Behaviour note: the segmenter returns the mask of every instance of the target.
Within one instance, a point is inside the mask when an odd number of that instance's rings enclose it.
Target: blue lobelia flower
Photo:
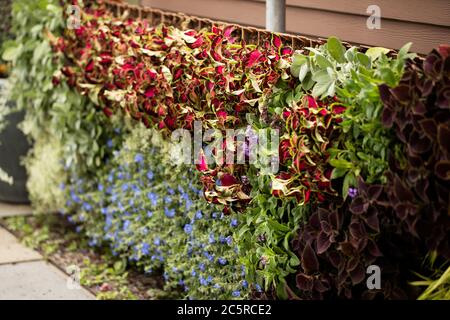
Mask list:
[[[203,216],[201,211],[197,211],[195,215],[195,218],[198,219],[202,219]]]
[[[84,210],[89,212],[90,211],[92,210],[92,207],[89,203],[85,202],[82,206]]]
[[[200,263],[199,265],[199,269],[202,271],[205,271],[205,264],[204,263]]]
[[[205,279],[203,279],[205,278],[201,276],[199,280],[200,280],[200,284],[204,286],[207,286],[208,284],[207,280]]]
[[[153,212],[151,211],[147,211],[147,214],[146,214],[148,218],[151,218],[153,216]]]
[[[168,204],[172,203],[172,198],[168,196],[167,196],[165,197],[164,198],[164,202]]]
[[[226,265],[227,263],[227,259],[226,259],[222,257],[221,256],[218,260],[219,264],[222,265]]]
[[[154,176],[154,173],[152,171],[148,171],[146,175],[148,179],[148,180],[152,180]]]
[[[147,194],[147,198],[151,201],[153,206],[156,206],[157,204],[158,198],[157,194],[153,193],[154,192],[150,192]]]
[[[112,148],[113,146],[113,140],[111,139],[110,138],[107,142],[107,146],[108,148]]]
[[[248,283],[245,279],[242,283],[242,284],[244,288],[248,288]]]
[[[126,220],[123,225],[123,230],[125,231],[129,229],[130,225],[130,221],[128,220]]]
[[[232,296],[235,297],[239,297],[240,295],[240,291],[238,290],[236,290],[232,292]]]
[[[144,160],[144,158],[142,154],[139,153],[135,155],[134,161],[140,164],[142,164]]]
[[[213,233],[210,233],[208,239],[209,243],[211,244],[215,243],[215,238]]]
[[[156,237],[154,240],[154,244],[157,246],[159,246],[161,243],[161,241],[159,237]]]
[[[232,219],[230,225],[232,227],[237,227],[238,226],[238,222],[237,219]]]
[[[191,234],[191,233],[193,229],[191,224],[187,224],[184,226],[184,230],[187,234]]]
[[[226,239],[227,244],[230,246],[231,246],[233,241],[232,236],[228,236]]]
[[[166,216],[170,218],[173,218],[175,215],[175,209],[169,209],[166,207],[164,208],[165,214]]]
[[[150,251],[150,245],[147,243],[143,243],[141,251],[142,255],[148,255]]]

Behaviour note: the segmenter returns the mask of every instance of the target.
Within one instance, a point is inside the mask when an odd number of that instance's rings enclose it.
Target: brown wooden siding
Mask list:
[[[413,50],[422,53],[426,53],[432,48],[443,43],[450,43],[450,1],[445,0],[321,0],[287,0],[287,32],[300,34],[313,37],[327,37],[333,35],[350,42],[375,46],[382,46],[397,49],[407,42],[413,42]],[[265,21],[265,0],[140,0],[141,4],[165,10],[178,12],[230,22],[259,27],[264,27]],[[367,15],[366,10],[369,5],[378,5],[381,9],[381,30],[369,30],[366,26]]]

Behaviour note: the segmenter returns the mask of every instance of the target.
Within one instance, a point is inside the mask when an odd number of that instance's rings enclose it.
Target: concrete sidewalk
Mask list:
[[[51,264],[47,263],[39,253],[26,247],[19,243],[15,236],[0,226],[0,300],[12,299],[17,300],[91,300],[96,298],[92,294],[83,288],[77,289],[69,289],[68,282],[69,277]],[[25,208],[20,208],[20,213],[30,211]],[[3,217],[5,216],[4,210],[0,210]],[[2,209],[2,204],[0,204],[0,209]]]

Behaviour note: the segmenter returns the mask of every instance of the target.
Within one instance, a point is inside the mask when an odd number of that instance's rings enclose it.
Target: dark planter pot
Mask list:
[[[0,167],[9,175],[13,177],[14,181],[13,186],[0,181],[0,201],[14,203],[29,203],[28,194],[26,188],[27,175],[24,166],[21,165],[21,158],[26,155],[29,149],[29,145],[26,138],[23,134],[16,126],[23,120],[24,112],[13,112],[6,117],[7,124],[3,131],[0,134]],[[0,86],[4,85],[3,81],[5,80],[0,79]],[[11,107],[15,104],[11,102],[7,105]]]

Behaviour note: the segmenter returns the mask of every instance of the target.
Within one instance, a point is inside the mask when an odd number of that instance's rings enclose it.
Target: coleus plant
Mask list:
[[[291,298],[312,299],[342,298],[349,299],[372,299],[376,298],[393,299],[401,299],[418,296],[416,291],[408,285],[409,270],[420,270],[424,249],[422,244],[410,235],[403,237],[394,232],[396,220],[391,211],[385,209],[381,204],[386,202],[387,198],[383,185],[376,184],[368,185],[359,177],[357,187],[348,199],[344,201],[337,198],[330,202],[314,209],[307,222],[299,228],[298,235],[292,242],[292,248],[298,255],[301,262],[289,294]],[[376,290],[369,290],[366,283],[367,271],[370,265],[377,265],[382,271],[381,288]]]
[[[450,50],[448,46],[442,46],[429,54],[423,62],[423,66],[408,60],[405,72],[398,86],[391,88],[386,84],[380,85],[380,92],[383,103],[382,118],[384,127],[393,129],[401,153],[390,152],[389,170],[386,174],[386,185],[367,184],[360,180],[356,188],[351,188],[349,194],[351,198],[340,204],[338,199],[331,201],[330,205],[318,207],[304,225],[300,226],[298,237],[291,243],[301,262],[296,278],[295,287],[290,293],[293,298],[316,299],[335,297],[356,298],[373,298],[380,295],[385,298],[417,297],[419,292],[407,284],[409,271],[424,270],[423,257],[432,256],[434,260],[445,261],[449,258],[449,202],[448,147],[446,142],[450,119],[449,100]],[[382,289],[378,291],[369,291],[363,282],[365,269],[371,264],[377,264],[383,271]]]
[[[382,117],[384,126],[394,131],[396,137],[404,146],[402,150],[402,157],[393,158],[387,176],[389,182],[386,186],[386,192],[389,197],[388,207],[393,209],[398,219],[398,228],[404,232],[412,234],[425,242],[429,250],[450,259],[450,128],[450,46],[441,46],[430,53],[424,60],[422,65],[410,63],[398,86],[391,88],[385,85],[379,86],[384,105]]]
[[[81,12],[82,22],[81,27],[54,42],[55,47],[66,55],[67,63],[62,72],[69,84],[91,98],[109,116],[123,109],[135,119],[141,121],[147,126],[156,127],[168,133],[179,128],[192,130],[194,121],[201,120],[204,129],[212,128],[224,131],[245,124],[246,113],[260,113],[277,80],[289,78],[288,68],[293,50],[283,46],[279,37],[275,35],[261,46],[250,45],[236,38],[231,27],[213,27],[209,30],[181,30],[171,26],[150,27],[146,20],[116,18],[99,3],[89,3]],[[233,166],[209,168],[203,165],[205,191],[211,194],[211,201],[237,204],[248,201],[248,192],[243,189],[242,177],[237,173],[243,171]],[[218,178],[224,175],[229,178],[229,185],[222,183],[220,190],[214,187]]]
[[[323,101],[316,101],[313,97],[306,95],[297,102],[283,109],[283,117],[286,127],[280,143],[280,164],[282,171],[272,179],[272,193],[278,197],[295,197],[299,204],[304,204],[309,202],[311,198],[319,202],[323,202],[327,195],[332,195],[336,193],[333,189],[330,181],[332,169],[329,163],[329,150],[334,139],[338,138],[340,129],[336,125],[342,121],[342,114],[346,108],[330,98]]]
[[[382,83],[391,87],[396,85],[402,74],[405,59],[413,57],[408,51],[410,44],[404,46],[394,59],[387,56],[389,50],[384,48],[370,48],[364,53],[355,47],[345,48],[337,38],[330,37],[325,45],[318,48],[309,48],[307,53],[297,52],[294,56],[291,72],[294,76],[298,77],[304,90],[311,91],[312,96],[322,98],[336,96],[346,109],[343,115],[343,120],[339,125],[343,131],[338,140],[334,141],[335,145],[330,151],[330,163],[334,168],[331,179],[344,178],[342,194],[345,198],[348,192],[348,188],[356,185],[356,178],[362,175],[368,183],[379,182],[387,182],[383,174],[388,167],[387,158],[388,149],[396,147],[391,144],[391,137],[388,131],[382,127],[380,118],[382,109],[382,104],[377,86]]]

